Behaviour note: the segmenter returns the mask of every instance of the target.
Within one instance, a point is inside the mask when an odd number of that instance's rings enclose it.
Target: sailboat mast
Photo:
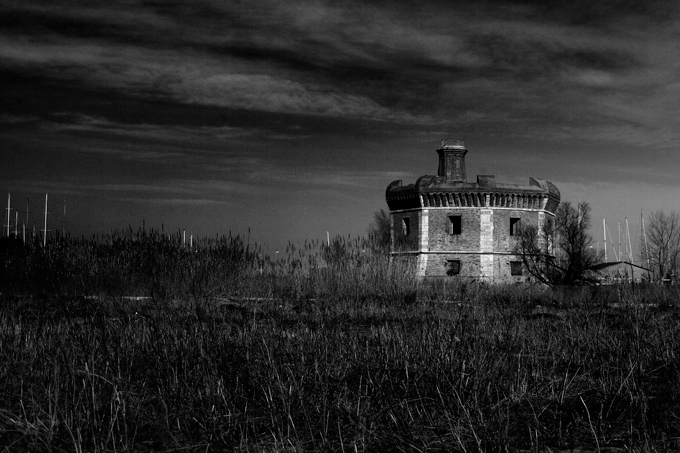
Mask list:
[[[613,237],[612,239],[611,233],[607,227],[606,230],[606,231],[609,237],[610,244],[613,250],[613,252],[615,256],[615,261],[620,261],[620,256],[617,256],[617,250],[614,244]]]
[[[64,195],[63,204],[63,211],[62,230],[62,237],[65,237],[65,233],[66,215],[66,198]]]
[[[641,264],[644,265],[644,245],[643,240],[644,242],[643,227],[643,211],[641,208],[640,217],[640,232],[639,241]]]
[[[11,200],[10,196],[12,195],[8,192],[8,199],[7,206],[6,211],[7,209],[7,215],[6,234],[8,238],[10,235],[10,222]]]
[[[629,226],[628,221],[626,216],[625,221],[626,229],[626,233],[628,241],[628,256],[629,260],[627,260],[631,263],[634,263],[634,257],[632,251],[632,245],[630,237],[630,235]]]
[[[642,217],[642,226],[643,234],[645,245],[645,252],[647,259],[648,270],[649,269],[651,269],[651,263],[649,254],[648,243],[646,236],[646,230],[645,228],[644,217]]]
[[[43,240],[43,246],[46,246],[47,233],[47,229],[48,209],[48,195],[46,192],[45,201],[44,219]]]
[[[608,261],[607,256],[607,243],[606,224],[606,220],[607,219],[603,218],[603,226],[604,246],[604,259],[606,263]]]
[[[29,219],[29,210],[30,198],[31,197],[27,196],[26,209],[26,220],[24,226],[24,243],[26,238],[25,230],[25,226],[28,225]]]
[[[622,222],[618,221],[618,253],[617,251],[618,257],[618,261],[622,260],[621,259],[621,253],[620,249],[621,241],[621,223]]]

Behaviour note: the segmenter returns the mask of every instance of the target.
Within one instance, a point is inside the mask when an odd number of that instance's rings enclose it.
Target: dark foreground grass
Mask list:
[[[458,282],[423,284],[368,258],[363,249],[337,261],[327,255],[275,264],[267,272],[241,273],[242,283],[233,280],[241,267],[214,264],[233,273],[222,277],[241,293],[236,298],[188,292],[138,301],[101,294],[96,298],[68,293],[6,291],[0,300],[0,445],[7,451],[347,451],[680,451],[680,337],[678,295],[671,287],[550,290],[532,287],[482,286]],[[205,280],[219,286],[219,276],[206,272]],[[318,258],[324,258],[323,268],[308,265]]]
[[[527,298],[497,289],[481,292],[473,306],[420,301],[392,304],[384,300],[281,301],[226,311],[206,300],[197,317],[195,307],[168,306],[145,317],[113,302],[78,308],[79,316],[68,315],[58,308],[41,317],[50,301],[3,300],[0,316],[0,443],[10,451],[376,451],[600,451],[676,451],[680,446],[680,389],[678,308],[674,305],[652,308],[629,305],[615,309],[594,308],[589,300],[553,315],[532,316]]]

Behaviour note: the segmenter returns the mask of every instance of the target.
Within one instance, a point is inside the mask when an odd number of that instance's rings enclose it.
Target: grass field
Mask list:
[[[128,231],[101,238],[55,240],[46,247],[4,240],[1,247],[0,316],[0,445],[7,451],[335,451],[459,451],[463,452],[548,451],[680,451],[680,312],[677,289],[653,286],[548,289],[528,286],[492,286],[454,280],[419,282],[361,240],[337,239],[330,244],[308,243],[290,248],[279,262],[263,256],[258,247],[239,237],[215,238],[192,250],[182,247],[178,237],[154,232]]]

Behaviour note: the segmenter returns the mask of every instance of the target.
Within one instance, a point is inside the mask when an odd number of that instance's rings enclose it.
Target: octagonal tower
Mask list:
[[[507,184],[496,182],[494,175],[478,175],[475,182],[467,182],[465,167],[466,150],[462,140],[445,139],[438,150],[439,162],[437,176],[426,175],[419,178],[415,183],[404,186],[401,180],[393,181],[386,189],[386,199],[391,215],[391,256],[417,261],[417,275],[423,277],[440,277],[455,276],[490,281],[525,281],[528,276],[519,259],[513,252],[515,238],[521,225],[535,225],[541,230],[547,218],[554,217],[560,201],[560,192],[551,182],[530,177],[528,185]]]

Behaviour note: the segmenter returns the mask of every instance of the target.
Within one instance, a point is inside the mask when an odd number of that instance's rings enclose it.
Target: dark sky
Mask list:
[[[24,222],[26,197],[31,196],[30,224],[40,222],[44,193],[50,193],[51,230],[61,228],[63,197],[67,199],[67,229],[77,235],[145,225],[199,236],[252,231],[250,237],[275,249],[297,241],[335,235],[363,235],[375,211],[385,207],[384,190],[391,181],[403,178],[405,185],[437,170],[436,148],[445,137],[465,139],[468,181],[479,173],[494,174],[500,182],[527,183],[530,175],[555,182],[566,201],[588,201],[593,209],[594,234],[601,240],[602,218],[606,216],[615,237],[616,222],[628,216],[634,243],[641,210],[680,209],[680,153],[680,10],[675,1],[555,1],[425,2],[224,1],[190,0],[170,2],[118,1],[15,1],[0,3],[0,182]]]

